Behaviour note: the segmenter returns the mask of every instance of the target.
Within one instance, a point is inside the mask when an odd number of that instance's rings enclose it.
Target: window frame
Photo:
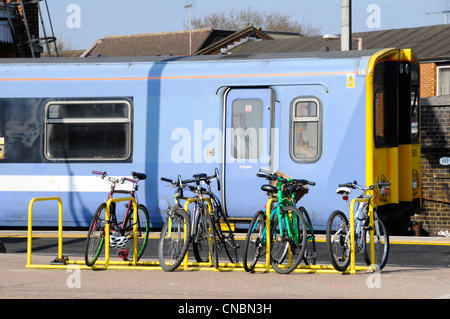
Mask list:
[[[321,157],[322,153],[323,137],[323,118],[322,114],[323,110],[322,103],[320,99],[314,96],[298,96],[293,99],[290,106],[289,133],[289,151],[291,159],[296,163],[305,164],[309,164],[317,162]],[[310,158],[300,158],[295,155],[294,147],[295,137],[295,123],[317,123],[317,152],[315,156]],[[312,102],[316,104],[316,116],[309,116],[301,117],[295,116],[296,104],[304,102]]]
[[[260,130],[264,128],[264,105],[263,101],[259,98],[238,98],[233,100],[231,104],[231,131],[232,133],[230,146],[231,154],[230,154],[232,159],[237,161],[258,160],[262,157],[262,146],[263,138]],[[243,130],[244,136],[248,136],[247,132],[248,128],[244,131],[242,127],[237,128],[233,126],[234,121],[235,109],[234,109],[236,101],[258,101],[258,106],[260,106],[260,110],[258,120],[259,127],[255,129],[257,141],[256,153],[256,157],[252,157],[250,151],[247,156],[241,157],[241,152],[235,152],[235,148],[236,144],[235,139],[238,131]],[[237,145],[240,146],[242,142],[241,139]],[[245,141],[243,145],[246,150],[245,145],[246,147],[247,145]],[[247,155],[245,150],[242,154]],[[255,106],[253,103],[251,107]]]
[[[450,65],[444,65],[440,66],[437,66],[436,71],[436,90],[437,96],[440,96],[444,94],[441,91],[441,80],[440,75],[441,77],[441,71],[444,69],[450,69]],[[450,77],[450,74],[449,75]]]
[[[44,111],[44,155],[47,160],[55,162],[59,161],[72,162],[97,162],[126,161],[130,159],[132,155],[132,141],[133,137],[132,112],[132,108],[133,104],[128,100],[124,99],[86,100],[53,100],[49,101],[45,104]],[[49,153],[50,148],[49,131],[49,125],[56,124],[118,124],[122,123],[126,125],[126,142],[125,151],[126,155],[122,157],[104,157],[100,158],[90,157],[52,157]],[[127,112],[126,117],[120,118],[107,117],[103,118],[86,118],[82,117],[64,118],[49,118],[49,111],[50,105],[75,104],[81,105],[98,104],[125,104],[127,108]]]

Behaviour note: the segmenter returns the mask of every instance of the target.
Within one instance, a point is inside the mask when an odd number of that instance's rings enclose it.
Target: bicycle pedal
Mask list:
[[[373,230],[373,227],[369,226],[365,226],[364,225],[363,230],[364,230],[368,231],[366,230],[370,231]]]
[[[123,249],[118,252],[118,256],[124,260],[124,261],[128,261],[128,259],[129,251],[125,249]]]
[[[237,243],[235,246],[236,249],[239,249],[240,247],[239,243],[238,245]]]

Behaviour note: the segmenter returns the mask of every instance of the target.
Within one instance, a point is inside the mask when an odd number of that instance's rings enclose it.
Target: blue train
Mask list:
[[[186,179],[199,172],[213,174],[215,168],[219,169],[223,187],[220,194],[228,216],[236,220],[249,218],[266,203],[267,197],[259,188],[265,182],[255,176],[259,168],[282,172],[290,176],[317,182],[300,202],[309,210],[315,229],[324,230],[329,214],[337,208],[345,211],[344,202],[334,193],[338,184],[354,180],[369,185],[383,179],[392,183],[390,193],[376,196],[380,214],[394,225],[399,225],[420,206],[420,152],[419,63],[412,50],[392,49],[365,51],[238,55],[122,58],[48,59],[0,59],[0,226],[27,226],[28,203],[33,197],[60,196],[64,206],[64,226],[87,227],[95,209],[106,196],[108,184],[91,174],[92,170],[102,170],[113,176],[129,175],[131,171],[145,172],[148,176],[139,189],[139,201],[148,207],[153,228],[161,226],[167,205],[173,203],[173,190],[160,181],[160,177],[176,178],[179,174]],[[53,203],[41,202],[33,218],[33,226],[57,226],[58,215]]]

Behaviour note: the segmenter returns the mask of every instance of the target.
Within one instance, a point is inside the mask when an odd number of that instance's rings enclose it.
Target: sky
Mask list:
[[[49,10],[55,36],[63,41],[68,48],[75,50],[86,49],[97,40],[107,36],[176,31],[185,30],[184,24],[188,26],[189,9],[183,7],[188,4],[192,4],[191,14],[192,18],[200,18],[207,15],[232,9],[237,10],[250,8],[266,12],[278,12],[289,15],[291,20],[312,25],[320,28],[321,34],[336,33],[341,34],[340,15],[341,0],[252,0],[126,0],[47,0]],[[425,14],[430,12],[445,11],[450,10],[450,0],[352,0],[352,32],[359,32],[436,25],[445,23],[445,16],[441,14]],[[41,9],[45,11],[45,4],[41,1]],[[50,26],[46,23],[46,31],[50,30]]]

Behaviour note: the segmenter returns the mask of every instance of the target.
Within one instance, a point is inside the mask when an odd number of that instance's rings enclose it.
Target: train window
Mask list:
[[[291,151],[290,149],[291,157],[297,162],[316,162],[320,155],[320,149],[321,145],[320,140],[320,116],[319,104],[317,100],[305,99],[296,99],[292,105],[291,118],[292,122],[291,129]]]
[[[238,99],[232,102],[232,127],[231,150],[233,158],[238,159],[256,159],[260,158],[262,149],[262,136],[263,114],[263,102],[258,99]]]
[[[45,154],[48,159],[55,160],[125,160],[130,156],[131,134],[131,104],[127,101],[55,101],[47,103],[46,108],[45,139]]]
[[[374,101],[375,107],[375,139],[378,144],[384,144],[386,137],[385,132],[386,134],[385,123],[385,117],[384,90],[379,89],[375,91],[375,103]]]
[[[373,111],[374,131],[375,147],[394,147],[398,145],[398,138],[399,134],[398,129],[398,88],[399,84],[398,69],[398,65],[397,61],[384,61],[377,64],[374,71],[374,92]]]

